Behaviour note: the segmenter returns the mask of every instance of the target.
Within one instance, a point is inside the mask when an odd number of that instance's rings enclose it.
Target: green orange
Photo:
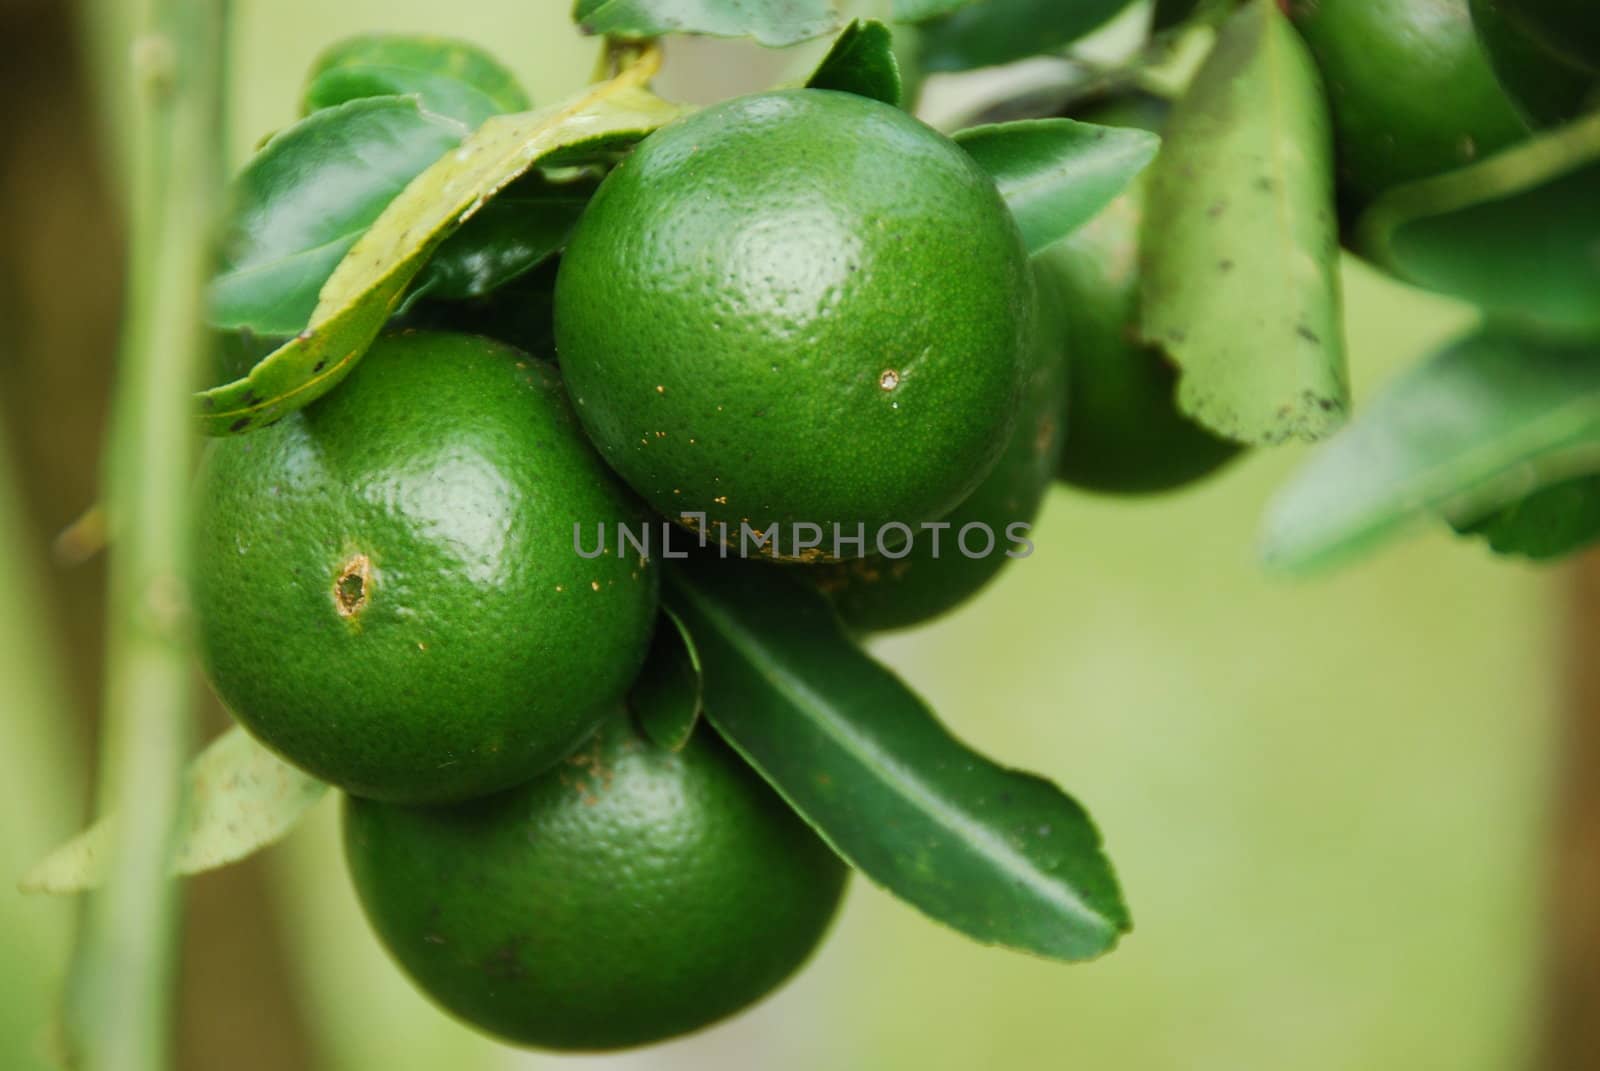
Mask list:
[[[847,871],[841,862],[765,783],[704,724],[678,754],[643,739],[625,716],[616,716],[579,752],[527,786],[454,808],[421,809],[350,799],[345,812],[345,851],[358,897],[381,940],[413,981],[442,1007],[487,1033],[518,1044],[564,1050],[604,1050],[640,1045],[696,1030],[744,1008],[782,983],[817,946],[841,899]]]
[[[1332,110],[1341,185],[1359,200],[1373,196],[1394,185],[1435,175],[1470,163],[1526,136],[1529,129],[1498,83],[1476,35],[1466,0],[1291,0],[1289,11],[1321,70]]]
[[[1027,361],[1030,284],[1021,237],[991,179],[955,144],[896,108],[852,94],[808,89],[765,93],[727,101],[654,133],[606,179],[577,227],[561,264],[554,300],[557,351],[583,423],[607,460],[652,506],[669,517],[701,512],[713,535],[803,523],[873,533],[890,521],[914,525],[948,514],[983,479],[1010,438]]]
[[[595,525],[639,524],[640,508],[585,441],[553,369],[508,347],[470,336],[416,333],[381,338],[339,389],[265,430],[211,442],[199,472],[195,586],[199,648],[207,674],[222,700],[249,731],[292,763],[353,793],[406,802],[466,798],[508,787],[546,769],[582,741],[624,691],[644,659],[657,602],[657,571],[650,562],[609,554],[587,561],[574,550],[574,524],[584,525],[591,548]]]
[[[810,572],[848,626],[863,631],[898,629],[924,623],[961,605],[990,583],[1010,560],[1033,553],[1031,528],[1055,475],[1066,432],[1068,362],[1065,305],[1056,289],[1056,280],[1032,261],[1038,299],[1031,367],[1019,418],[1005,451],[984,481],[935,529],[919,529],[899,557],[880,554],[817,566]]]

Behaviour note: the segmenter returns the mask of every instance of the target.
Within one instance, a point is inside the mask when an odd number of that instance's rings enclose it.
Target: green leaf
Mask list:
[[[1583,333],[1600,331],[1600,170],[1600,112],[1535,137],[1464,168],[1390,190],[1371,205],[1359,223],[1356,238],[1360,251],[1405,280],[1469,300],[1502,317],[1522,319],[1553,329]]]
[[[538,164],[553,166],[601,147],[634,140],[681,114],[681,110],[634,85],[649,72],[635,69],[552,108],[491,118],[456,150],[419,175],[386,209],[348,253],[325,284],[305,330],[253,368],[248,376],[196,396],[201,427],[209,434],[241,433],[274,421],[330,391],[354,367],[398,305],[409,284],[439,245],[509,184]]]
[[[954,139],[993,177],[1018,224],[1031,254],[1070,234],[1108,205],[1155,156],[1161,139],[1145,130],[1102,126],[1066,119],[1037,119],[970,128],[957,134]]]
[[[448,300],[462,300],[485,296],[556,255],[564,246],[597,184],[587,179],[558,183],[550,182],[536,172],[525,177],[492,200],[444,241],[418,277],[413,291]]]
[[[837,28],[839,19],[834,0],[783,0],[777,3],[746,0],[576,0],[573,17],[584,32],[624,38],[646,38],[669,34],[691,34],[727,37],[751,37],[763,45],[773,47],[786,46],[830,33]]]
[[[182,821],[173,845],[170,866],[174,874],[185,875],[216,869],[244,858],[284,837],[323,796],[328,786],[281,761],[236,726],[216,739],[190,763],[184,775]],[[20,881],[23,892],[65,894],[92,889],[103,882],[107,857],[116,836],[116,815],[108,815],[49,855]]]
[[[971,5],[980,0],[892,0],[891,8],[893,21],[900,23],[917,23],[945,15]]]
[[[705,673],[706,717],[847,861],[892,893],[972,938],[1059,959],[1078,960],[1107,952],[1131,924],[1095,827],[1079,805],[1044,779],[998,766],[953,739],[912,691],[848,641],[822,595],[782,568],[702,557],[669,570],[667,597],[696,639]]]
[[[1522,27],[1505,16],[1505,0],[1471,0],[1470,9],[1475,30],[1497,80],[1527,120],[1534,125],[1560,122],[1578,115],[1595,86],[1595,76],[1573,66],[1548,50]]]
[[[806,87],[850,92],[898,107],[902,102],[902,86],[898,63],[892,48],[892,34],[887,26],[876,20],[854,20],[840,34],[806,83]]]
[[[1417,520],[1439,512],[1457,518],[1481,518],[1539,489],[1600,470],[1600,342],[1529,337],[1493,327],[1454,343],[1399,378],[1370,403],[1349,427],[1318,451],[1271,503],[1265,520],[1262,553],[1267,565],[1286,571],[1305,572],[1349,558]]]
[[[219,270],[208,292],[210,324],[267,336],[293,336],[307,325],[323,284],[356,241],[410,181],[460,143],[469,131],[457,122],[424,112],[412,98],[379,97],[356,100],[312,114],[271,139],[249,162],[233,184],[230,207],[222,233]]]
[[[1497,554],[1521,555],[1538,561],[1563,557],[1600,541],[1600,476],[1586,476],[1561,482],[1532,493],[1507,506],[1466,522],[1453,520],[1452,524],[1462,535],[1482,535]]]
[[[676,613],[664,605],[644,667],[632,687],[627,699],[629,710],[646,736],[658,745],[674,751],[681,750],[689,741],[703,709],[703,679],[699,653],[692,637]]]
[[[415,95],[424,110],[456,120],[473,130],[491,115],[528,110],[531,103],[511,72],[483,50],[460,40],[432,36],[373,34],[346,39],[329,47],[314,63],[302,105],[307,114],[359,98]]]
[[[1152,344],[1162,347],[1180,371],[1179,406],[1196,421],[1227,438],[1251,444],[1323,438],[1344,421],[1349,404],[1341,319],[1329,121],[1313,60],[1273,0],[1251,0],[1224,23],[1212,52],[1171,115],[1161,152],[1151,170],[1141,249],[1142,332]]]
[[[1132,0],[990,0],[963,6],[946,17],[927,22],[922,26],[922,59],[928,71],[956,71],[1007,63],[1037,55],[1057,52],[1103,25],[1129,5]]]

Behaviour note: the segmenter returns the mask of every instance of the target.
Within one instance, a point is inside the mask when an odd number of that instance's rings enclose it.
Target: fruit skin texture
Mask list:
[[[379,937],[418,986],[448,1011],[488,1033],[516,1043],[552,1049],[603,1050],[646,1044],[701,1028],[754,1002],[785,980],[809,956],[835,913],[848,874],[843,864],[770,788],[704,724],[678,754],[649,743],[619,714],[555,770],[507,793],[453,808],[407,808],[350,798],[345,811],[345,852],[357,894]]]
[[[249,731],[293,764],[354,793],[404,801],[463,799],[508,787],[549,767],[584,739],[624,691],[644,659],[657,604],[658,569],[611,554],[585,561],[573,551],[573,522],[584,523],[591,546],[596,522],[638,524],[640,508],[584,441],[554,370],[505,346],[462,335],[410,334],[383,337],[336,391],[276,425],[242,436],[212,440],[198,476],[195,593],[201,661],[220,697]]]
[[[939,554],[933,554],[932,532],[917,530],[910,551],[898,559],[876,554],[854,560],[818,565],[809,571],[848,627],[860,631],[882,631],[916,626],[957,608],[989,584],[1011,560],[1006,550],[1027,553],[1027,548],[1007,538],[1007,528],[1015,522],[1033,523],[1054,478],[1066,435],[1068,364],[1063,303],[1055,292],[1056,281],[1040,268],[1044,262],[1036,256],[1031,263],[1038,297],[1031,368],[1017,425],[999,461],[980,485],[944,520],[950,527],[939,532]],[[964,525],[986,524],[996,540],[992,553],[972,558],[962,553],[958,539]],[[968,545],[977,552],[988,542],[982,530],[972,531]]]
[[[803,521],[828,527],[866,525],[868,537],[889,520],[913,525],[948,514],[985,476],[1009,437],[1027,364],[1030,282],[1021,237],[993,182],[958,146],[897,109],[853,94],[789,89],[727,101],[654,133],[606,179],[575,230],[558,274],[554,311],[558,353],[581,419],[606,459],[656,509],[675,520],[689,510],[728,524],[731,543],[745,520],[756,530]]]
[[[1371,197],[1394,185],[1435,175],[1470,163],[1525,137],[1529,130],[1497,82],[1476,36],[1466,0],[1293,0],[1289,13],[1315,56],[1328,92],[1334,120],[1340,184],[1359,199]]]

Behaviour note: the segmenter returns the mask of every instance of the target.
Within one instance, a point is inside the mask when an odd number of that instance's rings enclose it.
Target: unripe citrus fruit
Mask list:
[[[809,956],[834,914],[848,873],[840,861],[771,789],[704,724],[678,754],[643,739],[625,716],[617,716],[577,753],[526,786],[457,807],[422,810],[350,798],[345,811],[345,849],[356,891],[379,938],[419,987],[448,1011],[487,1032],[514,1043],[554,1049],[603,1050],[644,1044],[698,1029],[748,1006],[780,984]]]
[[[1036,256],[1032,264],[1039,304],[1035,317],[1031,367],[1019,418],[1006,448],[987,478],[935,528],[921,527],[899,558],[881,554],[817,566],[811,573],[847,625],[862,632],[895,629],[921,624],[955,608],[983,589],[1011,559],[1007,554],[1029,555],[1030,529],[1054,477],[1066,431],[1068,356],[1063,304]]]
[[[1374,196],[1389,187],[1464,166],[1526,136],[1528,128],[1496,80],[1475,33],[1466,0],[1292,0],[1288,10],[1320,67],[1332,110],[1340,184],[1359,199]]]
[[[558,271],[555,307],[557,350],[581,419],[605,457],[654,508],[673,519],[695,510],[736,538],[743,522],[756,529],[804,522],[872,533],[890,520],[914,525],[949,513],[986,475],[1009,436],[1026,367],[1030,286],[1020,235],[992,181],[958,146],[898,109],[859,96],[822,90],[787,90],[733,99],[657,131],[609,175],[580,221]]]
[[[269,428],[211,442],[199,471],[195,590],[201,660],[223,702],[252,733],[291,762],[354,793],[410,801],[466,798],[503,788],[535,775],[575,747],[626,689],[644,657],[657,602],[657,572],[649,562],[607,554],[589,561],[575,554],[573,525],[638,523],[638,506],[583,439],[554,370],[512,349],[465,335],[411,334],[382,338],[336,391]]]

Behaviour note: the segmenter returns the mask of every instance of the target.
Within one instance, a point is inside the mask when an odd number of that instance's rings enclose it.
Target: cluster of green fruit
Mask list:
[[[1172,406],[1173,374],[1132,339],[1134,195],[1073,240],[1031,259],[996,182],[958,145],[894,106],[851,93],[805,87],[738,98],[661,127],[607,170],[556,260],[482,303],[419,302],[401,313],[336,389],[271,424],[210,442],[200,469],[195,591],[203,667],[224,704],[253,735],[294,765],[346,791],[346,854],[359,896],[383,942],[422,989],[459,1017],[512,1042],[562,1049],[615,1049],[689,1032],[751,1003],[783,981],[818,943],[841,898],[847,870],[832,850],[707,726],[674,751],[643,733],[624,703],[659,629],[660,550],[718,555],[714,540],[801,524],[850,531],[1031,522],[1054,478],[1130,493],[1176,486],[1218,466],[1235,449],[1186,424]],[[857,632],[918,624],[968,599],[1008,561],[1002,545],[976,557],[915,546],[846,560],[830,542],[759,568],[803,571]],[[643,554],[606,533],[678,531]],[[580,546],[598,528],[602,553]]]

